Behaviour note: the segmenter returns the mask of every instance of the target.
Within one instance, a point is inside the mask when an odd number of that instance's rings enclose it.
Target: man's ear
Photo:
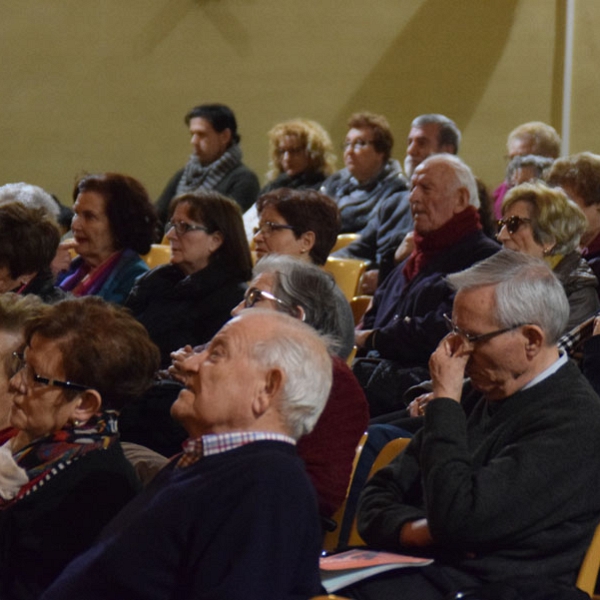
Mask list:
[[[99,412],[102,405],[102,399],[100,393],[92,389],[87,389],[80,394],[75,400],[75,405],[71,414],[71,420],[83,423],[87,422],[92,416]]]
[[[265,376],[264,386],[256,396],[253,402],[252,407],[255,417],[261,417],[272,406],[275,399],[279,396],[284,384],[284,375],[280,368],[275,368],[268,370]]]
[[[219,133],[219,134],[221,141],[225,143],[227,147],[231,144],[232,138],[232,133],[231,129],[227,128],[220,132]]]
[[[467,188],[463,186],[461,186],[456,190],[457,200],[455,207],[455,213],[461,212],[469,206],[470,202],[470,194]]]
[[[532,324],[522,325],[521,331],[526,340],[526,344],[525,348],[528,358],[532,358],[536,356],[544,345],[545,343],[545,335],[542,329],[538,325]]]

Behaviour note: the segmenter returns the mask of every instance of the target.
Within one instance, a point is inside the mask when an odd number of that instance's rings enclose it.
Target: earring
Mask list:
[[[76,420],[73,421],[73,426],[75,427],[79,427],[82,423],[82,422],[76,419]]]

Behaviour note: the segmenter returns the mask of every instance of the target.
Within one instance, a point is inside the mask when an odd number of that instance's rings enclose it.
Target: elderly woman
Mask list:
[[[44,210],[39,208],[27,208],[24,204],[14,202],[0,205],[0,293],[11,291],[22,295],[33,294],[40,296],[45,302],[51,303],[63,298],[65,293],[54,286],[54,279],[50,266],[55,255],[60,239],[58,228]]]
[[[499,230],[497,237],[505,248],[525,253],[543,259],[547,262],[563,285],[570,305],[569,330],[593,315],[600,307],[597,292],[598,281],[588,265],[577,250],[581,236],[586,229],[586,217],[578,207],[561,189],[548,187],[544,182],[522,184],[511,189],[507,192],[502,205],[502,219],[498,222]]]
[[[216,192],[209,191],[178,196],[172,200],[166,230],[171,249],[171,264],[157,267],[138,280],[126,302],[136,318],[144,325],[161,352],[161,365],[166,368],[170,363],[170,353],[186,344],[198,345],[209,341],[229,318],[230,312],[242,298],[252,271],[251,256],[244,233],[240,209],[236,203]]]
[[[600,277],[600,155],[583,152],[572,156],[556,160],[548,173],[547,180],[550,185],[560,186],[574,202],[576,202],[587,218],[587,227],[581,237],[582,255],[590,265],[597,277]]]
[[[257,201],[259,224],[254,234],[255,251],[258,258],[274,253],[287,255],[320,266],[324,265],[330,252],[336,241],[340,228],[339,210],[334,201],[323,193],[312,190],[293,190],[282,188],[263,195]],[[354,320],[348,303],[340,289],[336,285],[333,290],[339,325],[338,337],[342,340],[339,353],[344,359],[351,353],[354,343]]]
[[[73,248],[79,256],[74,259],[69,270],[58,277],[59,287],[77,296],[96,295],[118,304],[122,304],[130,291],[136,278],[149,269],[139,255],[148,253],[156,234],[157,217],[147,192],[140,182],[128,176],[114,173],[85,176],[76,183],[73,194],[75,214],[72,221],[72,230],[75,242]]]
[[[64,300],[50,307],[26,325],[24,353],[15,353],[12,363],[10,423],[13,435],[0,450],[0,598],[37,598],[71,559],[89,546],[103,527],[137,492],[139,483],[118,442],[115,412],[146,390],[158,365],[158,352],[142,326],[122,308],[111,305],[99,298]]]

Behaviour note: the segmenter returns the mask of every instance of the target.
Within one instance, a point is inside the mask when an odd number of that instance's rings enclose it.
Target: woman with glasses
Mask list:
[[[240,208],[236,203],[216,192],[208,191],[177,196],[171,201],[166,233],[171,249],[170,264],[157,267],[138,279],[125,304],[145,327],[160,350],[162,369],[170,365],[170,353],[187,344],[194,346],[208,342],[230,317],[230,312],[241,300],[252,272],[251,256],[244,232]]]
[[[73,191],[74,211],[71,228],[74,240],[73,249],[78,256],[73,260],[69,269],[58,276],[57,281],[60,288],[76,296],[98,295],[106,300],[120,304],[124,302],[137,277],[149,269],[140,256],[148,253],[156,234],[157,217],[147,192],[140,182],[131,177],[114,172],[95,175],[87,175],[77,182]]]
[[[254,237],[256,255],[258,259],[270,254],[279,254],[291,256],[300,260],[320,266],[325,265],[328,256],[336,241],[340,228],[340,214],[336,203],[323,193],[312,190],[294,190],[283,188],[261,195],[257,202],[259,221]],[[342,341],[340,355],[345,358],[351,353],[354,343],[354,320],[348,303],[340,289],[336,285],[332,291],[335,299],[341,330]]]
[[[39,597],[71,559],[89,547],[103,527],[139,490],[139,481],[119,445],[115,413],[147,388],[158,365],[158,352],[142,326],[123,309],[95,297],[62,301],[45,309],[25,324],[24,344],[7,363],[10,374],[9,388],[12,398],[9,414],[10,428],[1,433],[7,441],[0,450],[0,597],[10,599],[33,599]]]
[[[586,217],[578,206],[559,188],[552,188],[541,182],[520,184],[508,191],[502,204],[502,219],[498,221],[497,238],[505,248],[528,254],[546,261],[563,285],[570,305],[569,330],[591,317],[600,307],[597,291],[598,282],[590,267],[582,257],[578,249],[580,239],[587,226]]]

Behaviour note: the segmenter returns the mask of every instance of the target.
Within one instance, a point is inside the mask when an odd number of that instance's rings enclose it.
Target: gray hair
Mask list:
[[[316,266],[288,256],[278,255],[267,255],[260,260],[254,268],[253,272],[254,278],[263,273],[268,273],[274,275],[274,286],[272,293],[291,308],[302,307],[305,314],[305,322],[329,338],[332,352],[336,353],[340,350],[341,342],[340,336],[342,329],[335,299],[335,282],[332,276]],[[277,303],[276,307],[280,312],[286,309]],[[293,316],[297,316],[296,312],[288,311]]]
[[[60,209],[57,203],[50,194],[40,187],[22,182],[17,183],[11,183],[0,186],[0,205],[12,202],[17,202],[22,204],[29,208],[40,208],[56,222],[59,215]]]
[[[446,280],[454,290],[459,291],[495,285],[495,300],[494,317],[500,328],[506,328],[521,324],[536,324],[544,331],[547,345],[555,344],[566,329],[569,316],[569,304],[563,286],[545,262],[523,253],[505,249],[461,272],[449,275]]]
[[[439,145],[449,145],[453,146],[455,155],[458,153],[461,137],[461,133],[454,121],[442,114],[425,114],[417,117],[412,121],[411,127],[422,127],[429,124],[435,124],[439,126],[438,141]]]
[[[547,157],[536,155],[517,155],[508,163],[506,174],[506,179],[509,181],[517,169],[525,167],[531,167],[535,172],[535,178],[539,179],[543,177],[545,171],[552,166],[554,159]]]
[[[281,416],[292,437],[296,439],[312,431],[327,401],[332,383],[332,362],[325,342],[315,330],[301,321],[283,313],[276,313],[259,309],[241,311],[240,318],[265,318],[270,326],[260,329],[264,336],[252,344],[249,350],[251,358],[263,369],[280,368],[285,375],[281,405]]]
[[[457,156],[447,153],[441,153],[432,155],[424,160],[419,167],[427,163],[438,162],[444,162],[453,170],[457,183],[457,187],[462,187],[466,188],[469,194],[469,204],[478,209],[480,208],[479,194],[476,180],[469,166]]]

